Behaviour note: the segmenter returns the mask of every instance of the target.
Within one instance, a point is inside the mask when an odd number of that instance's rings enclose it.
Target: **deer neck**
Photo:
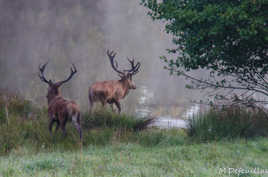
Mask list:
[[[48,105],[54,101],[52,100],[56,100],[54,99],[61,97],[61,93],[57,93],[59,94],[53,96],[53,97],[47,99],[48,101]]]
[[[119,81],[121,84],[123,92],[124,90],[123,94],[123,98],[128,94],[129,90],[129,85],[127,81],[128,80],[121,80]]]

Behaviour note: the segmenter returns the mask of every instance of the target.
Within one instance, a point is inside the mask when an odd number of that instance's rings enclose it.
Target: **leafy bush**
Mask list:
[[[76,150],[81,148],[78,135],[72,123],[67,123],[66,129],[67,131],[67,136],[63,137],[61,130],[53,131],[52,136],[49,132],[48,127],[48,120],[47,109],[38,109],[28,101],[15,97],[9,99],[8,106],[9,116],[7,122],[4,105],[6,104],[0,95],[0,139],[0,154],[6,154],[13,151],[16,151],[24,146],[30,146],[32,150],[37,152],[41,150],[49,151],[52,150]],[[121,140],[127,139],[127,136],[135,131],[141,130],[145,129],[152,119],[138,119],[133,116],[128,116],[124,114],[119,115],[109,111],[100,110],[91,115],[86,113],[82,116],[83,138],[83,145],[86,146],[90,144],[97,145],[105,145],[109,143],[113,140]]]
[[[268,128],[267,130],[268,122],[268,118],[265,112],[260,110],[256,111],[250,110],[243,108],[235,106],[234,107],[220,108],[216,109],[212,109],[205,113],[195,116],[189,120],[189,127],[187,131],[188,135],[196,138],[202,141],[211,140],[219,140],[225,138],[230,139],[240,137],[246,137],[244,138],[259,136],[268,136]]]
[[[96,127],[109,127],[109,128],[132,131],[136,131],[145,129],[153,120],[154,119],[150,119],[138,118],[134,116],[130,116],[125,114],[120,114],[120,115],[108,110],[97,110],[92,114],[86,113],[82,116],[83,126],[84,128],[88,128],[88,129]]]

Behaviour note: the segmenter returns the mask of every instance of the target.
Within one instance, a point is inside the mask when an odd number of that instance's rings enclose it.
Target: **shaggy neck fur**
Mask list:
[[[130,87],[128,82],[127,79],[122,79],[118,81],[121,83],[121,84],[124,91],[123,96],[123,98],[128,94],[129,90]]]

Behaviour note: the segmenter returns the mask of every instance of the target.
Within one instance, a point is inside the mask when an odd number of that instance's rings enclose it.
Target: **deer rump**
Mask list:
[[[65,134],[65,124],[66,124],[68,120],[72,121],[75,127],[81,136],[80,117],[80,113],[79,109],[77,105],[74,101],[70,101],[63,98],[59,96],[59,97],[54,98],[49,105],[48,110],[49,116],[51,120],[50,121],[49,127],[50,131],[51,131],[53,123],[56,122],[57,124],[57,126],[56,131],[60,125],[61,127]]]

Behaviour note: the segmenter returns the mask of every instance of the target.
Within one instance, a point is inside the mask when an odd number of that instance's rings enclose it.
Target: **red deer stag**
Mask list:
[[[94,102],[98,102],[97,101],[101,102],[104,107],[107,103],[111,105],[115,104],[117,108],[119,113],[121,112],[120,99],[123,99],[128,93],[130,89],[136,89],[136,87],[133,81],[132,80],[132,76],[138,73],[139,71],[140,66],[140,62],[135,63],[134,59],[130,60],[128,57],[128,60],[131,66],[131,69],[127,70],[120,70],[119,71],[117,62],[114,59],[116,55],[115,51],[111,51],[107,50],[107,55],[109,58],[113,70],[117,72],[120,78],[120,80],[111,80],[93,83],[89,89],[89,103],[90,105],[89,110],[91,113],[93,106]]]
[[[77,105],[74,101],[70,101],[65,99],[61,96],[60,89],[59,89],[61,85],[69,81],[77,71],[75,66],[74,63],[72,68],[71,66],[71,71],[69,77],[65,80],[53,83],[51,80],[47,80],[44,75],[44,71],[48,63],[47,63],[42,66],[39,66],[39,72],[40,70],[39,76],[41,80],[42,81],[48,84],[48,91],[47,95],[48,105],[48,114],[50,119],[49,122],[49,130],[51,134],[52,132],[52,127],[55,122],[57,123],[56,127],[56,131],[58,130],[59,126],[60,126],[63,132],[64,137],[66,134],[65,126],[68,120],[72,120],[73,123],[79,134],[80,138],[81,141],[82,137],[82,132],[80,124],[80,111]]]

